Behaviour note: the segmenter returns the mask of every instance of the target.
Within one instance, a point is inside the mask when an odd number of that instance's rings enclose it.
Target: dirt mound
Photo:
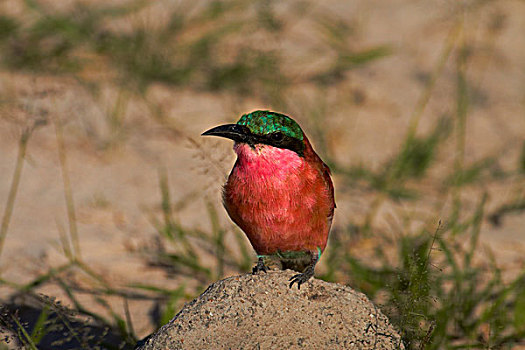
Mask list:
[[[232,277],[214,283],[200,296],[188,304],[166,325],[139,345],[137,349],[218,349],[225,348],[240,349],[288,349],[305,348],[328,349],[396,349],[403,348],[399,335],[390,324],[386,316],[368,300],[365,295],[343,285],[325,282],[316,279],[302,285],[299,291],[295,285],[291,290],[288,286],[288,280],[295,272],[287,271],[274,271],[254,276],[249,274]]]

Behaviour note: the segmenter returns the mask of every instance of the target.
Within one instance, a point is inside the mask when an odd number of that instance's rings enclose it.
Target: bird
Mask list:
[[[201,136],[216,136],[233,140],[237,159],[222,190],[223,204],[230,218],[246,235],[257,255],[257,262],[252,270],[253,274],[267,272],[269,264],[276,264],[282,269],[291,269],[301,273],[291,276],[289,283],[290,289],[296,282],[298,289],[314,275],[316,265],[326,247],[335,209],[334,189],[329,168],[316,153],[307,137],[297,122],[290,117],[281,113],[263,110],[257,110],[241,116],[237,123],[221,125],[205,131]]]

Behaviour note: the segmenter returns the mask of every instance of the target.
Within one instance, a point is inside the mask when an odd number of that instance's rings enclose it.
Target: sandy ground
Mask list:
[[[249,274],[229,278],[213,284],[199,297],[184,307],[170,323],[163,327],[150,338],[145,341],[139,349],[144,350],[167,349],[274,349],[278,348],[297,349],[404,349],[401,338],[389,322],[386,316],[363,294],[343,285],[316,280],[303,286],[300,290],[288,288],[288,279],[294,275],[294,271],[286,270],[285,272],[275,271],[257,276]]]
[[[183,203],[176,214],[185,227],[209,228],[209,220],[204,216],[206,200],[218,206],[222,223],[230,225],[226,214],[220,207],[219,189],[235,158],[228,141],[200,138],[200,133],[216,124],[233,122],[244,112],[272,107],[251,99],[236,100],[224,95],[153,86],[147,95],[167,115],[167,123],[181,132],[176,133],[154,119],[144,104],[131,98],[127,101],[120,131],[116,136],[107,122],[108,114],[114,107],[120,93],[108,84],[97,100],[71,78],[4,71],[0,72],[0,93],[7,102],[1,106],[0,133],[0,210],[5,205],[16,160],[21,127],[27,119],[45,115],[49,123],[35,131],[29,143],[21,181],[0,264],[3,278],[18,282],[28,281],[40,273],[65,261],[59,242],[59,230],[68,226],[54,120],[60,120],[63,126],[67,163],[77,216],[80,245],[84,261],[117,286],[140,281],[175,288],[178,282],[167,280],[162,270],[146,266],[138,250],[152,242],[156,232],[149,219],[150,213],[160,214],[159,169],[166,169],[173,201]],[[456,1],[330,1],[315,11],[329,10],[351,20],[359,28],[350,45],[359,48],[387,45],[393,50],[391,55],[350,73],[343,91],[327,91],[321,102],[311,98],[312,88],[300,87],[286,95],[291,110],[282,111],[295,117],[308,133],[313,121],[303,117],[304,112],[322,102],[328,106],[325,121],[330,148],[342,164],[362,164],[375,169],[397,152],[418,101],[455,24],[453,20],[458,10]],[[525,1],[498,1],[482,6],[465,17],[464,35],[471,48],[467,77],[472,90],[466,133],[465,162],[469,164],[488,156],[501,156],[497,163],[503,170],[516,169],[525,129]],[[486,221],[482,227],[482,242],[494,251],[502,263],[515,268],[523,266],[525,214],[505,218],[501,227],[493,227]],[[453,60],[448,60],[419,123],[420,133],[428,132],[440,116],[455,114],[455,66]],[[344,227],[350,216],[355,223],[362,221],[374,196],[355,190],[339,191],[337,176],[335,182],[338,205],[334,226]],[[452,137],[444,147],[425,187],[424,198],[428,205],[418,208],[427,221],[434,216],[436,222],[442,214],[432,205],[440,195],[436,185],[451,167],[450,154],[455,151]],[[524,187],[523,178],[511,178],[505,183],[486,186],[490,194],[489,211],[515,198]],[[142,336],[152,331],[147,318],[148,307],[130,303],[137,333]],[[381,207],[376,228],[388,230],[387,218],[412,211],[408,204]],[[303,46],[308,23],[298,23],[289,38],[283,38],[282,47]],[[473,207],[484,188],[471,188],[465,194],[467,206]],[[341,95],[362,96],[358,104]],[[57,290],[48,287],[41,292],[61,296]],[[115,302],[117,311],[122,312],[122,303]],[[301,51],[290,50],[290,55],[300,55]]]

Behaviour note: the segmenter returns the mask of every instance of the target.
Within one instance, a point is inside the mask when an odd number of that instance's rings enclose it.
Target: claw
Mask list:
[[[303,273],[292,276],[289,280],[290,281],[289,288],[292,288],[293,284],[297,283],[298,288],[300,291],[301,284],[305,283],[306,282],[313,276],[313,272],[309,269],[308,269]]]
[[[268,269],[269,268],[265,265],[262,257],[259,257],[256,265],[254,266],[252,270],[252,274],[257,274],[261,271],[263,271],[265,273],[267,273]]]
[[[293,284],[297,282],[298,289],[300,289],[301,284],[307,282],[310,278],[314,276],[315,267],[317,262],[318,262],[320,255],[320,249],[318,249],[318,252],[312,253],[311,257],[311,261],[310,263],[306,268],[303,273],[298,274],[291,277],[289,280],[290,281],[289,288],[292,288]]]

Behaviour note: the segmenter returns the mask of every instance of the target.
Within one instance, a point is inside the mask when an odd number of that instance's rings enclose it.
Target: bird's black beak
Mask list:
[[[252,136],[252,134],[248,127],[243,125],[233,124],[228,124],[215,127],[202,133],[202,136],[217,136],[231,139],[237,142],[242,142],[249,143],[249,141]]]

